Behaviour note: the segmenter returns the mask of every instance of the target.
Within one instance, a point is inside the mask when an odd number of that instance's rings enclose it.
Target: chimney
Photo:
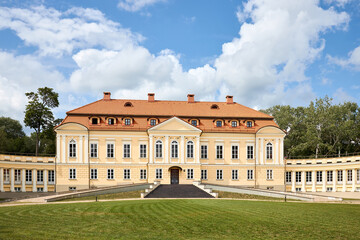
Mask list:
[[[228,96],[230,95],[226,96],[226,103],[229,104],[233,104],[233,96]]]
[[[155,94],[153,93],[148,93],[148,102],[155,102]]]
[[[194,103],[195,102],[194,98],[194,94],[189,94],[187,95],[188,99],[188,103]]]
[[[103,100],[111,100],[111,92],[104,92],[104,95]]]

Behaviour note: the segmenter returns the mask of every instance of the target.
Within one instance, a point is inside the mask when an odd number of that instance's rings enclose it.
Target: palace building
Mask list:
[[[360,156],[329,159],[286,160],[283,153],[285,132],[279,128],[271,116],[234,102],[232,96],[227,96],[224,102],[207,102],[195,101],[194,94],[189,94],[187,101],[157,101],[154,94],[148,93],[148,100],[135,100],[111,99],[110,92],[105,92],[103,99],[70,111],[60,125],[55,128],[57,136],[57,152],[54,158],[0,155],[0,191],[68,191],[136,183],[152,183],[157,181],[163,184],[192,184],[195,180],[204,183],[278,190],[310,192],[341,191],[360,191]]]

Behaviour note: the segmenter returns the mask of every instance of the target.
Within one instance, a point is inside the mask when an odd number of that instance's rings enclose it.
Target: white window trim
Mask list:
[[[106,144],[106,158],[111,159],[115,159],[116,157],[116,147],[115,142],[111,141],[107,141]],[[113,157],[109,157],[108,154],[108,146],[109,144],[113,144]]]
[[[246,159],[249,160],[254,160],[255,158],[255,148],[253,143],[247,143],[246,146],[246,150],[245,155],[246,153]],[[253,158],[248,158],[248,147],[251,146],[253,148],[252,157]]]
[[[131,153],[132,147],[130,142],[123,142],[123,158],[130,159],[131,159],[132,154]],[[129,145],[130,146],[129,149],[129,157],[125,157],[125,145]]]
[[[172,140],[170,146],[170,158],[173,159],[178,159],[179,157],[179,145],[178,141],[174,140]],[[172,146],[173,148],[173,143],[176,143],[177,147],[177,155],[176,153],[177,157],[173,157]]]
[[[154,155],[156,157],[154,158],[161,159],[164,157],[164,145],[162,140],[158,139],[156,140],[155,141]],[[161,155],[159,158],[157,155],[157,151],[156,147],[157,149],[157,143],[160,142],[161,142]]]
[[[189,159],[194,159],[195,155],[195,145],[193,140],[188,140],[186,143],[186,158]],[[188,153],[189,149],[188,150],[189,146],[188,144],[191,142],[192,144],[192,157],[189,157]]]
[[[208,150],[209,148],[207,142],[206,144],[202,143],[200,145],[200,159],[208,159],[209,158],[208,154]],[[206,146],[206,158],[202,158],[202,146]]]
[[[115,170],[112,168],[108,168],[107,171],[107,180],[114,180],[115,178]],[[109,170],[112,170],[112,178],[109,178]]]
[[[231,159],[235,159],[238,160],[239,158],[240,152],[240,148],[239,144],[231,144]],[[233,158],[233,146],[236,146],[237,148],[237,158]]]
[[[77,178],[77,173],[76,168],[69,168],[69,180],[76,180]],[[75,177],[71,178],[72,173],[71,175],[71,170],[75,170],[73,172],[75,173],[73,174],[74,176]]]
[[[148,153],[147,150],[148,152],[148,147],[146,143],[140,143],[139,146],[139,158],[147,158],[148,154]],[[142,157],[141,154],[141,145],[145,145],[145,157]]]
[[[76,159],[78,155],[78,145],[76,139],[73,139],[73,138],[69,140],[67,145],[68,147],[68,157],[74,159]],[[71,156],[70,155],[70,144],[73,140],[75,143],[75,157]]]
[[[99,146],[98,141],[91,141],[89,142],[90,148],[90,152],[89,157],[92,158],[98,158],[99,156]],[[95,157],[91,157],[91,155],[92,151],[91,153],[92,147],[91,149],[91,144],[96,144],[97,146],[97,156]]]
[[[232,181],[236,181],[239,180],[239,170],[237,169],[232,169],[231,172],[231,179]],[[233,178],[234,174],[234,172],[238,172],[236,174],[236,178]]]
[[[215,146],[215,159],[218,160],[224,160],[225,158],[224,148],[224,144],[221,143],[220,145],[220,143],[216,143]],[[221,153],[222,157],[221,158],[217,158],[217,154],[218,156],[217,151],[217,146],[221,146],[222,148],[222,155]]]

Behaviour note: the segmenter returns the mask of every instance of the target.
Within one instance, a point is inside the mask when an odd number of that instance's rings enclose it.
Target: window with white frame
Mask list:
[[[4,169],[3,171],[4,183],[9,183],[10,181],[10,169]]]
[[[201,172],[201,179],[203,180],[207,180],[207,170],[206,169],[202,169]]]
[[[232,172],[232,180],[238,180],[238,170],[237,169],[233,169]]]
[[[206,145],[201,145],[201,158],[203,159],[207,159],[208,157],[208,146]]]
[[[331,187],[327,187],[326,190],[326,192],[332,192],[333,190],[333,188]]]
[[[162,168],[158,168],[157,170],[156,168],[156,179],[162,179]]]
[[[17,192],[21,192],[21,188],[19,187],[14,187],[14,191]]]
[[[338,170],[337,173],[337,180],[338,182],[342,182],[343,180],[343,171],[342,170]]]
[[[251,121],[247,121],[246,124],[247,127],[250,128],[252,127],[252,122]]]
[[[126,158],[130,158],[131,156],[131,145],[129,144],[123,144],[123,157]]]
[[[97,179],[98,177],[98,170],[93,168],[91,169],[90,170],[90,179]]]
[[[14,177],[15,183],[20,183],[21,181],[21,170],[20,169],[16,169],[14,170],[15,176]]]
[[[69,171],[69,179],[76,179],[76,169],[74,168],[70,168]]]
[[[357,182],[360,182],[360,169],[357,169]]]
[[[162,142],[159,140],[157,140],[155,146],[155,157],[158,158],[162,158]]]
[[[302,191],[302,188],[300,187],[298,187],[294,189],[296,190],[294,191],[298,192]]]
[[[37,192],[43,192],[44,191],[43,187],[38,187],[37,190]]]
[[[216,159],[223,159],[223,145],[216,145]]]
[[[266,158],[269,159],[273,159],[273,147],[272,143],[267,143],[266,148]]]
[[[140,169],[140,179],[142,180],[147,179],[147,170],[145,169]]]
[[[291,171],[287,171],[286,173],[285,171],[285,179],[286,183],[291,183],[292,181],[291,174],[293,173]]]
[[[107,179],[112,180],[114,179],[114,169],[107,169]]]
[[[187,179],[193,179],[194,173],[194,169],[187,169]]]
[[[252,169],[248,169],[247,172],[247,180],[253,180],[253,170]]]
[[[237,121],[231,121],[231,126],[233,127],[237,127],[238,123],[237,125]]]
[[[75,140],[71,140],[69,143],[69,157],[76,157],[76,144]]]
[[[108,125],[114,125],[115,123],[115,119],[113,118],[108,118]]]
[[[114,144],[112,143],[107,143],[107,158],[114,158]]]
[[[198,124],[197,125],[197,120],[191,120],[191,125],[195,126],[195,128]]]
[[[37,170],[37,181],[38,183],[42,183],[44,180],[44,171],[42,170]]]
[[[125,121],[125,125],[131,125],[131,119],[127,118],[123,121]]]
[[[49,184],[53,184],[55,181],[55,171],[53,170],[49,170],[48,173],[48,180]]]
[[[145,144],[140,144],[140,158],[146,158],[147,156],[147,145]]]
[[[267,180],[273,180],[273,170],[271,169],[267,169]]]
[[[187,158],[194,158],[194,145],[192,141],[188,141],[187,144]]]
[[[171,158],[178,158],[178,142],[176,141],[172,141],[171,146]]]
[[[247,159],[254,159],[254,146],[252,145],[247,145]]]
[[[151,126],[155,126],[157,121],[155,120],[157,119],[150,119],[150,124]]]
[[[131,179],[130,170],[131,169],[124,169],[124,179]]]
[[[352,182],[352,170],[347,170],[347,180],[348,182]]]
[[[238,159],[239,157],[239,146],[237,145],[233,145],[231,146],[232,152],[232,159]]]
[[[317,171],[316,174],[317,178],[317,182],[319,183],[322,182],[322,176],[323,178],[322,173],[322,171]]]
[[[26,170],[25,175],[26,182],[28,183],[32,182],[32,170]]]
[[[76,191],[76,187],[69,187],[69,191]]]
[[[306,182],[308,183],[312,182],[312,172],[311,171],[307,171],[306,174]]]
[[[295,181],[296,183],[300,183],[301,181],[301,172],[295,172]]]
[[[217,122],[216,120],[216,127],[222,127],[222,121],[218,120]]]
[[[215,179],[219,180],[222,180],[223,178],[223,170],[222,169],[218,169],[217,172],[217,178]]]
[[[96,143],[90,143],[90,157],[93,158],[97,158],[98,156],[98,144]]]
[[[327,182],[332,182],[333,180],[333,171],[327,171]]]

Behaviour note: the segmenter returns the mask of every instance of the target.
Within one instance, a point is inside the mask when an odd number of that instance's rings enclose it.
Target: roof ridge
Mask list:
[[[71,113],[74,111],[78,110],[91,105],[101,101],[104,99],[100,99],[98,100],[85,105],[71,110],[66,112],[66,114]]]

